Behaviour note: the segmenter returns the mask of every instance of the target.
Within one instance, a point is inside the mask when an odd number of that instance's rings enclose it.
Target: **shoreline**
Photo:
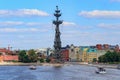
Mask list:
[[[65,64],[55,63],[19,63],[7,62],[2,62],[4,63],[0,63],[0,66],[29,66],[33,65],[38,66],[61,66]]]
[[[8,62],[2,62],[1,64],[0,62],[0,66],[29,66],[33,65],[40,66],[61,66],[68,65],[66,66],[73,65],[82,65],[94,67],[101,67],[99,66],[106,68],[118,69],[117,68],[117,64],[87,64],[79,62],[67,62],[60,64],[62,63],[20,63],[16,62],[18,63]]]
[[[76,65],[82,65],[94,67],[99,67],[110,68],[117,69],[118,64],[90,64],[83,62],[76,62]]]

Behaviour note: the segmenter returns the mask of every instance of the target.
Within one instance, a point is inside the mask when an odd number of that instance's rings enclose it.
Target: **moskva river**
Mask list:
[[[81,65],[65,65],[61,67],[45,66],[37,66],[37,69],[35,70],[31,70],[30,71],[29,66],[0,66],[0,80],[120,80],[120,70],[114,69],[105,68],[107,72],[106,74],[97,74],[95,73],[96,67],[93,67]]]

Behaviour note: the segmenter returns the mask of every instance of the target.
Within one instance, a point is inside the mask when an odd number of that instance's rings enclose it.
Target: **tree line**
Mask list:
[[[109,63],[120,62],[120,52],[112,51],[114,52],[108,51],[106,53],[98,58],[98,62],[107,63]]]
[[[22,62],[26,63],[37,62],[37,61],[42,62],[50,62],[50,59],[48,58],[44,58],[40,57],[37,53],[34,53],[36,52],[32,49],[28,51],[24,50],[22,50],[20,51],[18,57],[19,55],[19,61]]]

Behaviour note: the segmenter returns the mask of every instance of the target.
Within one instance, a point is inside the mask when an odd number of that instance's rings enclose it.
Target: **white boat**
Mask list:
[[[36,70],[36,66],[32,65],[29,67],[29,69],[34,70]]]
[[[102,67],[98,67],[98,70],[94,71],[98,74],[105,74],[106,72],[106,70]]]

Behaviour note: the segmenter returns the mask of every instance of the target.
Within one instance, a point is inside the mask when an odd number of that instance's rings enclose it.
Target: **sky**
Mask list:
[[[73,44],[77,46],[86,46],[100,44],[105,44],[116,45],[116,44],[120,45],[120,0],[0,0],[0,48],[11,46],[13,50],[14,49],[30,49],[45,48],[49,48],[47,47],[53,48],[55,32],[55,25],[52,24],[52,21],[56,19],[53,15],[57,5],[61,11],[62,15],[59,20],[63,20],[63,24],[60,25],[61,37],[62,44],[63,48],[64,46]]]

